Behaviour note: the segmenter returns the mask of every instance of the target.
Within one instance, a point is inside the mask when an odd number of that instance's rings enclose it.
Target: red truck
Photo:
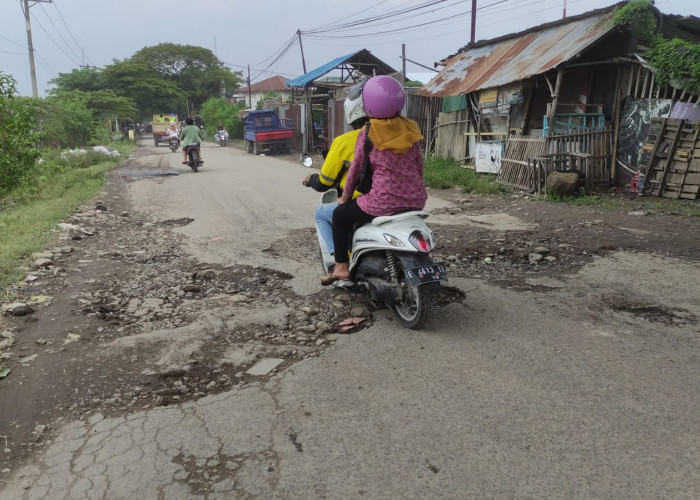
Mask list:
[[[245,120],[244,129],[244,137],[246,141],[247,149],[247,153],[259,154],[266,150],[279,153],[289,153],[294,139],[294,130],[280,119],[274,109],[266,109],[264,110],[256,110],[249,112]]]

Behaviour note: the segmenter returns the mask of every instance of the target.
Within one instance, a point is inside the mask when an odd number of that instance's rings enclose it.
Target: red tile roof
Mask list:
[[[272,77],[252,84],[250,87],[251,92],[262,92],[285,91],[290,91],[291,89],[284,84],[288,79],[281,76],[274,76]],[[248,86],[239,88],[238,93],[248,93]]]

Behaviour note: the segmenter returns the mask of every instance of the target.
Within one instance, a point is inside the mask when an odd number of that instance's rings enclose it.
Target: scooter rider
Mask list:
[[[221,122],[219,122],[217,126],[217,130],[216,137],[217,140],[221,140],[223,138],[224,140],[228,140],[228,134],[225,128]]]
[[[187,164],[187,154],[186,147],[191,144],[195,143],[200,146],[200,151],[199,158],[201,163],[202,161],[201,145],[203,138],[203,133],[198,127],[194,125],[194,121],[192,117],[187,117],[185,121],[186,126],[182,130],[180,133],[179,138],[183,147],[183,164]]]
[[[355,224],[365,224],[379,216],[390,215],[405,211],[423,210],[428,195],[423,181],[423,165],[420,142],[423,138],[416,123],[400,115],[405,103],[405,94],[401,83],[388,76],[380,75],[369,79],[362,89],[362,100],[366,114],[371,118],[368,133],[363,128],[358,136],[354,158],[346,179],[346,187],[351,190],[357,186],[364,159],[365,137],[369,135],[370,147],[369,156],[372,175],[371,189],[365,194],[355,199],[351,198],[347,189],[338,200],[338,205],[333,216],[333,232],[336,264],[332,272],[321,279],[321,284],[326,286],[338,280],[348,280],[350,276],[348,255],[352,242],[352,229]]]
[[[333,141],[323,163],[320,173],[308,175],[301,183],[305,186],[311,187],[317,191],[323,192],[336,187],[340,198],[344,188],[349,167],[354,157],[357,138],[361,129],[369,119],[364,111],[362,99],[362,88],[365,82],[363,81],[348,88],[344,106],[345,121],[354,129],[337,137]],[[337,206],[337,203],[321,204],[316,210],[315,219],[322,237],[330,253],[334,254],[332,223],[333,212]],[[362,193],[355,191],[353,199]]]
[[[173,137],[179,141],[179,132],[177,129],[175,123],[171,124],[168,130],[167,131],[169,142]]]

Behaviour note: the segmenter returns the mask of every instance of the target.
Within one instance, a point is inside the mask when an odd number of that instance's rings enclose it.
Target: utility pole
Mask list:
[[[567,4],[566,0],[563,0],[563,17],[561,18],[566,18],[566,4]]]
[[[405,44],[402,44],[402,67],[403,83],[405,86],[406,80],[406,57]]]
[[[476,20],[476,14],[477,0],[472,0],[471,19],[471,34],[470,43],[474,44],[475,40]]]
[[[247,80],[249,99],[249,109],[253,109],[252,102],[252,92],[251,88],[250,69],[250,65],[248,65],[248,75]]]
[[[82,50],[82,60],[83,64],[80,65],[80,68],[83,69],[96,69],[96,66],[87,64],[86,66],[85,61],[84,49],[80,49]]]
[[[301,55],[304,74],[308,73],[307,72],[304,55],[300,29],[298,29],[297,32],[300,45]]]
[[[34,58],[34,52],[31,31],[29,6],[29,0],[24,0],[22,5],[25,17],[27,34],[31,79],[32,85],[33,97],[38,97],[37,85]],[[34,2],[32,6],[38,3],[50,3],[52,0],[33,0]]]

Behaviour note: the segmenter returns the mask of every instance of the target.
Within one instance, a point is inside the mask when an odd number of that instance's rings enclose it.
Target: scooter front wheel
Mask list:
[[[422,286],[412,286],[404,279],[401,280],[402,299],[398,299],[391,307],[401,324],[407,328],[416,330],[421,328],[426,322],[430,306],[430,298]]]

